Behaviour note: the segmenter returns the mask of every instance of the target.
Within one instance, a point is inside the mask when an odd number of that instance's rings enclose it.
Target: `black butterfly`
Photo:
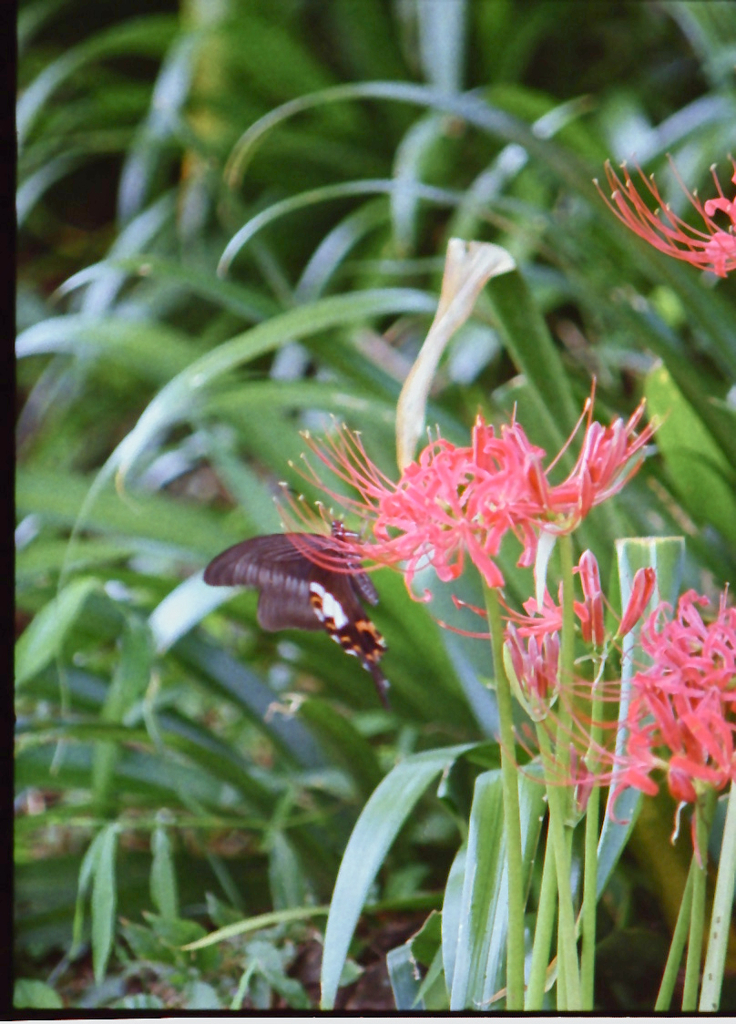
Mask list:
[[[388,709],[387,691],[389,684],[377,665],[386,649],[385,641],[365,612],[361,600],[373,605],[378,604],[378,594],[370,578],[353,559],[343,541],[358,538],[336,521],[332,528],[332,537],[306,533],[259,536],[237,544],[218,555],[204,570],[204,580],[208,585],[257,587],[260,592],[257,613],[258,624],[266,631],[294,628],[312,630],[323,628],[349,654],[359,657],[363,666],[372,676],[381,702]]]

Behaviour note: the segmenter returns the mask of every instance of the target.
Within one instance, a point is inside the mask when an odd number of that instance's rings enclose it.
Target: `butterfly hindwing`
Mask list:
[[[278,574],[274,574],[268,586],[262,587],[258,603],[257,618],[259,625],[266,631],[274,632],[288,628],[311,630],[317,630],[323,627],[310,602],[309,581],[287,576],[280,579]]]

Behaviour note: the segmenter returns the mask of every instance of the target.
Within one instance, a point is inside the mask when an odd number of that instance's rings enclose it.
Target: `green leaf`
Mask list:
[[[420,982],[421,980],[411,948],[412,943],[408,942],[389,951],[386,957],[386,965],[394,998],[395,1006],[398,1011],[421,1011],[426,1009],[423,1001],[419,996]]]
[[[408,757],[397,765],[381,783],[368,801],[353,831],[344,854],[334,889],[326,931],[322,967],[322,1008],[330,1010],[333,1006],[342,969],[356,924],[374,878],[389,848],[417,802],[431,782],[458,757],[474,747],[474,743],[425,752]]]
[[[62,296],[78,287],[106,279],[110,273],[123,272],[123,276],[131,275],[143,279],[184,286],[195,295],[214,303],[236,315],[250,321],[258,322],[276,314],[279,310],[278,304],[255,290],[236,282],[224,281],[213,274],[209,277],[200,270],[195,270],[157,256],[145,254],[130,256],[115,253],[103,261],[85,268],[66,281],[58,290]],[[171,334],[173,340],[177,335]],[[126,231],[132,226],[128,224]]]
[[[192,953],[192,946],[204,937],[204,929],[198,922],[144,912],[144,917],[150,925],[158,940],[164,948],[174,950],[175,960],[178,964],[196,965],[197,970],[204,972],[214,971],[220,966],[222,958],[220,950],[214,947],[198,948]]]
[[[151,838],[152,858],[150,882],[151,896],[155,906],[164,918],[178,918],[178,894],[175,868],[171,842],[167,830],[159,824],[154,831]]]
[[[622,610],[629,602],[634,575],[639,568],[654,567],[657,577],[657,585],[649,608],[663,600],[675,606],[684,570],[685,546],[683,538],[633,538],[616,541],[616,549]],[[614,807],[611,799],[617,784],[614,772],[598,846],[597,897],[601,895],[625,847],[637,816],[642,794],[633,788],[620,792]],[[620,755],[625,750],[626,734],[625,723],[628,710],[628,696],[629,682],[637,666],[644,665],[646,657],[638,642],[640,627],[638,626],[624,638],[622,660],[622,693],[616,742],[616,753]]]
[[[269,986],[285,998],[292,1009],[305,1009],[311,1008],[311,1003],[301,984],[296,980],[287,976],[285,971],[286,965],[284,953],[268,941],[257,939],[248,944],[248,959],[255,964],[254,974],[262,976],[267,982]]]
[[[525,377],[539,405],[547,436],[556,449],[560,449],[581,414],[574,401],[568,376],[542,316],[522,275],[517,270],[492,278],[487,284],[484,292],[490,299],[504,345],[517,368]]]
[[[167,496],[136,493],[132,498],[122,499],[111,485],[96,496],[94,506],[86,511],[83,525],[86,530],[97,530],[104,533],[144,539],[149,545],[152,541],[172,553],[193,555],[202,561],[224,543],[235,543],[239,538],[239,532],[229,533],[221,517],[207,510],[188,506]],[[51,522],[73,526],[88,496],[93,480],[84,476],[26,467],[19,469],[16,485],[16,504],[19,512],[40,514]],[[68,557],[74,560],[73,544]]]
[[[290,310],[231,339],[194,362],[170,381],[147,406],[133,429],[119,445],[108,461],[107,468],[117,468],[124,476],[148,446],[164,432],[183,419],[189,418],[198,406],[200,395],[221,376],[287,343],[303,339],[336,326],[342,326],[389,314],[434,311],[435,299],[420,291],[408,289],[377,289],[373,291],[362,291],[321,299],[309,305]]]
[[[647,375],[645,391],[651,414],[662,420],[657,432],[656,440],[671,479],[688,512],[697,523],[714,525],[730,543],[736,546],[736,476],[731,466],[705,425],[678,389],[665,367],[660,366]]]
[[[115,926],[117,894],[115,874],[115,864],[119,827],[116,822],[105,827],[100,834],[100,844],[94,872],[91,902],[91,930],[92,952],[95,981],[98,985],[102,983],[112,949]]]
[[[307,921],[314,917],[327,915],[328,908],[315,906],[267,913],[229,924],[207,935],[201,939],[195,940],[187,944],[186,949],[197,950],[248,933],[296,921]]]
[[[457,93],[461,91],[465,60],[465,46],[468,23],[468,7],[467,0],[448,4],[414,4],[414,12],[418,22],[419,36],[419,46],[424,76],[430,83],[446,93]]]
[[[452,863],[445,888],[442,911],[442,946],[444,973],[448,991],[452,990],[454,979],[463,907],[463,897],[468,849],[467,842],[464,842],[457,851]]]
[[[194,979],[184,988],[185,1008],[190,1011],[203,1010],[218,1010],[222,1009],[222,1005],[214,987],[208,983],[201,980]]]
[[[269,847],[269,880],[273,906],[276,911],[303,906],[308,902],[306,879],[298,857],[291,843],[282,831],[276,830],[270,834],[268,843]]]
[[[451,979],[450,1010],[489,1008],[493,998],[505,983],[505,951],[508,920],[506,846],[503,810],[501,770],[484,772],[476,779],[465,860],[463,888],[459,907],[457,941],[449,973],[446,965],[445,976]],[[544,788],[540,781],[519,774],[519,790],[525,879],[528,879],[538,842],[544,805]]]
[[[224,276],[228,273],[235,258],[259,231],[273,221],[299,210],[317,204],[346,197],[389,194],[400,191],[406,196],[408,192],[415,201],[420,199],[433,204],[452,207],[458,205],[462,197],[461,192],[425,185],[419,182],[405,180],[399,183],[391,179],[365,179],[321,186],[272,204],[256,214],[240,228],[226,246],[218,266],[218,273]]]
[[[420,930],[405,943],[387,954],[387,966],[397,1009],[412,1010],[448,1010],[448,1004],[443,971],[441,942],[442,928],[442,915],[437,911],[432,911]],[[429,969],[423,978],[419,969],[419,964]]]
[[[27,88],[23,90],[17,104],[17,128],[19,140],[19,149],[23,145],[42,109],[59,86],[76,74],[88,63],[95,60],[138,54],[158,57],[176,30],[176,19],[170,15],[149,15],[113,25],[105,31],[98,33],[72,49],[66,50],[63,55],[47,66]]]
[[[13,992],[13,1007],[17,1009],[62,1009],[64,1004],[58,993],[50,986],[39,980],[24,978],[20,978],[15,981]]]
[[[15,656],[15,681],[18,688],[44,668],[60,653],[63,641],[80,614],[85,602],[92,592],[99,589],[99,581],[90,577],[81,577],[74,580],[58,593],[56,597],[38,613],[16,643]]]
[[[158,604],[149,617],[149,625],[157,654],[162,655],[181,639],[205,617],[235,594],[239,592],[239,588],[225,587],[216,588],[206,585],[200,573],[196,573],[177,586]]]
[[[168,963],[173,965],[176,961],[175,951],[163,945],[153,931],[149,928],[133,922],[122,922],[121,927],[121,933],[126,942],[131,948],[136,959],[156,963]]]
[[[505,843],[504,839],[502,782],[500,769],[481,774],[476,781],[470,820],[465,871],[460,913],[460,926],[450,993],[450,1008],[455,1010],[470,1008],[487,1008],[489,996],[493,994],[493,985],[490,992],[486,983],[494,924],[497,914],[503,915],[501,881],[504,870]],[[491,973],[494,980],[498,970],[498,963],[491,963]]]
[[[122,724],[126,712],[142,695],[148,685],[152,671],[153,657],[150,633],[144,621],[131,615],[126,615],[126,626],[120,643],[119,656],[111,683],[101,711],[101,722]],[[92,783],[94,799],[102,810],[115,805],[113,783],[115,766],[119,757],[119,746],[115,743],[97,743],[93,754]]]
[[[202,344],[187,335],[163,324],[142,324],[111,315],[94,317],[87,314],[69,315],[52,318],[33,325],[18,336],[16,343],[16,354],[19,359],[53,353],[65,353],[86,361],[106,361],[111,370],[121,366],[136,372],[143,378],[158,384],[166,382],[203,354]]]
[[[318,744],[308,728],[295,717],[279,715],[267,716],[268,709],[274,700],[274,692],[252,671],[245,667],[218,645],[194,635],[188,635],[178,642],[174,651],[188,668],[202,674],[213,692],[238,707],[290,761],[308,768],[325,767],[326,760]]]

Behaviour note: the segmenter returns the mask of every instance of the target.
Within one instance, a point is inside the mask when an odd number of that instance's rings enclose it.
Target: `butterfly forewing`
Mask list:
[[[284,577],[288,576],[306,581],[314,565],[292,541],[290,533],[255,537],[228,548],[209,563],[204,572],[204,583],[215,586],[278,586]],[[310,535],[301,535],[299,543],[318,550],[329,544],[329,539]]]

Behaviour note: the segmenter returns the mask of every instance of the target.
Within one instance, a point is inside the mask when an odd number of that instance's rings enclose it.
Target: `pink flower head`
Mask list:
[[[617,635],[622,637],[632,630],[641,617],[653,594],[656,583],[656,574],[654,569],[649,567],[639,569],[635,574],[632,584],[630,597],[620,623]]]
[[[733,232],[736,225],[736,202],[725,197],[715,170],[711,169],[719,197],[702,203],[696,193],[690,193],[678,176],[678,180],[689,200],[703,220],[705,230],[693,228],[671,210],[663,201],[653,178],[646,178],[640,168],[636,167],[643,184],[659,207],[653,212],[637,190],[625,164],[622,164],[623,182],[619,179],[608,161],[605,166],[607,182],[612,191],[611,200],[606,197],[596,182],[600,194],[608,206],[623,223],[643,239],[666,254],[723,277],[736,267],[736,237]],[[731,221],[725,231],[712,217],[718,211]],[[732,160],[734,172],[731,181],[736,185],[736,163]]]
[[[523,603],[524,614],[519,613],[506,606],[507,620],[514,623],[520,636],[525,637],[535,636],[543,637],[546,633],[561,632],[563,619],[561,603],[561,591],[558,595],[559,603],[555,604],[554,600],[546,589],[545,591],[541,608],[534,597]]]
[[[312,452],[337,478],[355,488],[358,498],[346,497],[325,487],[315,469],[307,463],[309,479],[372,527],[372,537],[362,542],[362,557],[383,565],[403,565],[408,586],[419,569],[431,564],[442,581],[458,579],[468,556],[490,587],[502,587],[505,581],[496,561],[505,534],[514,533],[522,548],[518,564],[527,567],[534,564],[540,532],[566,533],[575,528],[590,509],[621,489],[640,464],[640,451],[655,429],[649,425],[638,437],[634,431],[644,411],[641,404],[627,423],[617,418],[608,428],[591,420],[592,401],[588,399],[582,416],[589,415],[581,453],[568,479],[553,486],[547,476],[563,453],[545,470],[545,451],[532,444],[516,420],[497,429],[478,416],[468,446],[458,446],[440,437],[430,442],[394,483],[369,460],[359,436],[343,426],[320,442],[305,435]]]
[[[510,622],[507,627],[505,645],[509,655],[513,669],[512,684],[520,700],[535,721],[543,720],[557,696],[559,688],[559,660],[560,642],[558,633],[545,634],[538,641],[536,636],[530,635],[524,642],[514,625]]]
[[[580,454],[572,471],[562,483],[547,488],[543,496],[547,529],[555,533],[570,533],[592,509],[620,491],[639,468],[643,459],[643,448],[648,443],[656,429],[656,423],[649,423],[640,434],[636,435],[636,428],[644,413],[645,401],[640,403],[626,422],[617,417],[608,427],[592,420],[592,400],[587,403],[588,419]]]
[[[602,647],[605,639],[603,600],[598,563],[593,554],[590,550],[586,550],[581,556],[578,567],[584,598],[583,603],[575,602],[575,610],[581,623],[581,629],[584,642],[589,644],[593,643],[595,647]]]
[[[324,442],[309,441],[312,451],[334,473],[357,490],[361,500],[350,499],[327,491],[347,508],[372,521],[373,538],[364,553],[378,564],[404,563],[407,585],[419,569],[430,563],[443,581],[455,579],[462,573],[466,553],[491,587],[501,587],[505,580],[494,560],[507,531],[515,533],[523,545],[522,564],[533,564],[537,538],[531,519],[540,513],[536,495],[529,485],[529,461],[545,454],[530,443],[519,424],[502,426],[499,434],[479,416],[472,431],[471,446],[461,448],[440,437],[426,446],[417,459],[407,466],[396,485],[380,473],[366,455],[359,437],[344,428]]]
[[[736,757],[734,746],[736,727],[736,609],[726,607],[724,593],[717,618],[706,626],[698,609],[710,602],[691,590],[680,598],[676,615],[668,620],[666,613],[669,606],[661,605],[648,617],[641,634],[642,647],[652,660],[652,666],[632,677],[632,695],[627,720],[628,735],[623,771],[617,790],[632,786],[648,793],[656,793],[657,785],[649,776],[656,769],[665,770],[670,791],[677,801],[694,803],[705,786],[720,790],[736,778]]]

